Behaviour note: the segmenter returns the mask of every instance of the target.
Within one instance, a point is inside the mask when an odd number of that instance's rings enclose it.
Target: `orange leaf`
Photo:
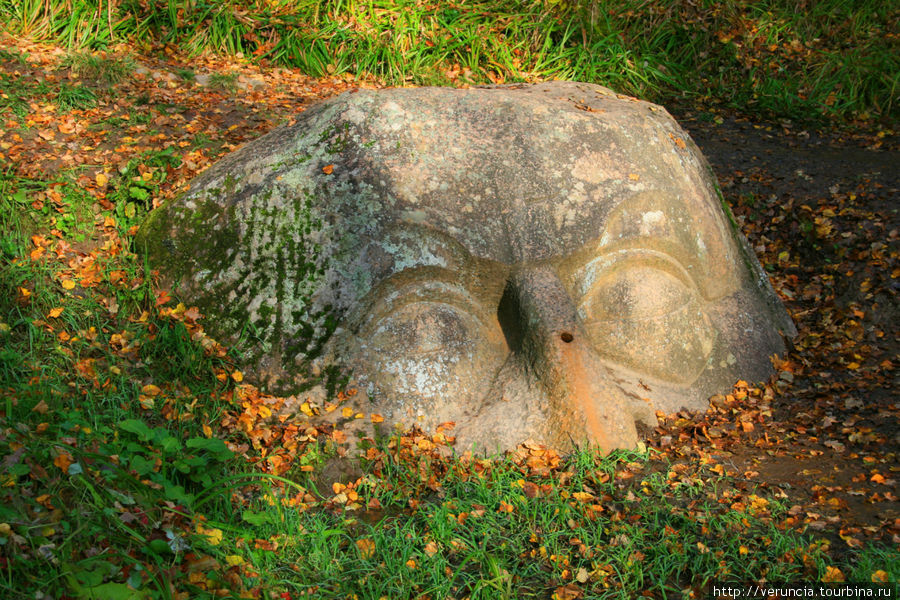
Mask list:
[[[583,591],[580,587],[574,584],[568,584],[568,585],[557,588],[551,598],[554,600],[575,600],[582,597]]]
[[[171,299],[167,291],[163,290],[158,293],[157,298],[155,304],[156,306],[160,306],[169,302]]]
[[[63,311],[63,307],[59,307],[51,309],[48,316],[51,318],[58,318],[61,314]]]
[[[825,582],[841,582],[845,581],[845,577],[839,568],[828,566],[827,565],[825,574],[820,581]]]
[[[323,173],[328,174],[332,174],[334,167],[333,163],[325,166],[322,169]]]
[[[63,471],[68,473],[69,466],[74,462],[70,454],[66,452],[62,452],[54,458],[53,463]]]
[[[375,546],[374,541],[368,538],[363,539],[358,539],[355,543],[358,549],[361,557],[365,559],[370,558],[374,554]]]
[[[239,383],[243,381],[243,375],[241,371],[237,370],[235,370],[235,371],[231,373],[231,377],[235,382]]]
[[[161,390],[158,386],[153,384],[148,384],[142,387],[141,393],[148,396],[155,396],[160,394]]]
[[[871,581],[875,583],[887,583],[889,580],[889,574],[882,570],[878,570],[873,572],[871,576]]]

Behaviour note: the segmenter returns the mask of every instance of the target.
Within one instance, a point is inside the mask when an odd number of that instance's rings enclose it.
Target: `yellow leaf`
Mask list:
[[[95,175],[95,181],[99,187],[106,187],[108,181],[108,177],[104,173],[100,172]]]
[[[228,555],[225,559],[226,564],[229,566],[238,566],[244,563],[243,557],[236,555]]]
[[[889,574],[882,570],[878,570],[873,572],[871,576],[871,581],[875,583],[887,583],[889,580]]]
[[[70,279],[67,279],[62,281],[62,287],[66,290],[72,290],[77,285],[74,281]]]
[[[843,574],[838,567],[827,566],[825,574],[820,581],[825,582],[843,582],[845,579]]]
[[[301,404],[300,408],[302,412],[308,416],[312,416],[315,414],[314,413],[310,405],[307,401],[305,401]]]
[[[415,560],[411,559],[409,559],[405,564],[408,568],[412,569],[416,569],[416,564]]]
[[[19,287],[19,292],[22,296],[23,298],[27,298],[31,296],[31,291],[24,287]]]
[[[344,407],[342,410],[342,416],[345,418],[349,418],[354,415],[354,411],[352,408],[348,407]]]
[[[214,546],[220,544],[223,538],[223,533],[220,529],[212,528],[206,528],[198,524],[196,528],[197,533],[206,537],[209,544]]]
[[[271,417],[272,413],[271,409],[264,405],[260,405],[258,411],[258,415],[262,418],[266,418]]]
[[[231,374],[231,378],[236,382],[239,383],[243,381],[243,375],[241,371],[237,370]]]
[[[57,318],[61,315],[63,311],[63,307],[58,307],[50,310],[49,315],[50,318]]]
[[[370,416],[371,421],[374,423],[380,423],[384,421],[384,417],[380,414],[372,413]]]
[[[141,393],[148,396],[156,396],[160,394],[161,390],[159,387],[153,384],[148,384],[142,387]]]
[[[436,543],[430,540],[424,547],[424,551],[428,556],[432,556],[438,552],[438,547]]]
[[[363,538],[365,539],[360,539],[355,542],[359,552],[360,556],[364,559],[370,558],[374,554],[375,546],[374,541],[368,538]]]
[[[203,424],[202,427],[203,434],[208,438],[212,438],[212,430],[210,426],[206,424]]]
[[[743,556],[749,553],[749,548],[745,546],[741,545],[739,548],[739,554]]]
[[[54,458],[53,463],[63,471],[68,473],[68,467],[74,462],[71,456],[66,452],[62,452]]]

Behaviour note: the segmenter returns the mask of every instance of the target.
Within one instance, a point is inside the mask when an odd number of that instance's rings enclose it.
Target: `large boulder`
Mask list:
[[[427,88],[348,92],[308,109],[293,126],[276,130],[233,153],[195,179],[188,193],[152,213],[137,237],[171,286],[206,315],[206,329],[223,340],[244,339],[246,370],[271,392],[290,393],[309,388],[331,371],[347,374],[369,410],[383,414],[388,422],[431,428],[453,420],[459,444],[490,450],[509,447],[527,439],[567,448],[588,441],[608,450],[637,444],[635,421],[655,423],[654,412],[704,408],[708,397],[741,378],[758,380],[770,375],[770,355],[784,351],[783,337],[797,332],[722,200],[710,170],[694,143],[663,108],[588,83],[555,82],[465,89]]]

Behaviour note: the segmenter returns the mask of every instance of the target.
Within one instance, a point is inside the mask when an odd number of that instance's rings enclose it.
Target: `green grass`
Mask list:
[[[900,577],[900,556],[895,549],[874,545],[836,559],[822,540],[779,527],[787,506],[763,492],[738,492],[734,482],[704,467],[678,468],[655,456],[620,452],[606,458],[585,450],[559,460],[546,453],[533,465],[526,454],[481,459],[447,456],[434,448],[441,440],[412,436],[387,438],[372,443],[342,487],[300,465],[322,466],[334,460],[334,445],[323,436],[282,476],[269,475],[235,454],[224,441],[247,447],[254,442],[236,430],[222,438],[204,427],[235,411],[229,357],[210,351],[177,310],[159,311],[156,292],[137,256],[124,251],[101,256],[91,285],[51,252],[31,261],[32,236],[47,227],[30,203],[52,188],[71,206],[84,201],[65,179],[47,182],[17,178],[6,168],[0,182],[0,269],[0,446],[5,466],[0,487],[0,596],[31,599],[38,590],[51,596],[153,598],[234,596],[255,591],[262,597],[372,598],[549,598],[560,586],[576,586],[592,598],[679,598],[715,579],[787,581],[818,580],[835,565],[852,581],[866,581],[879,569]],[[157,193],[161,179],[137,177],[137,163],[162,169],[173,159],[164,152],[138,158],[109,186],[117,204],[144,206],[131,190],[140,178],[148,195]]]
[[[324,436],[304,442],[304,452],[283,476],[273,476],[230,449],[259,458],[262,446],[239,428],[217,427],[242,409],[230,377],[232,360],[202,337],[173,299],[163,304],[141,259],[126,248],[95,253],[92,263],[58,259],[51,248],[36,257],[34,237],[56,230],[67,243],[103,244],[94,224],[111,216],[121,237],[143,218],[181,160],[175,150],[145,152],[111,173],[105,196],[114,208],[100,211],[71,171],[30,180],[15,176],[13,165],[0,165],[0,486],[0,597],[195,598],[240,596],[348,598],[548,598],[563,584],[581,587],[587,598],[680,597],[712,580],[818,581],[834,565],[851,581],[868,581],[878,569],[900,579],[900,557],[896,549],[874,543],[853,552],[836,552],[819,537],[778,528],[787,507],[762,491],[737,493],[737,483],[700,466],[684,471],[657,457],[624,452],[605,458],[583,450],[547,468],[530,468],[516,455],[475,460],[410,449],[431,442],[412,436],[375,442],[342,489],[317,471],[334,460],[335,446]],[[273,4],[266,16],[232,10],[238,3],[120,2],[115,20],[85,2],[73,1],[75,21],[65,23],[59,2],[0,0],[9,27],[95,50],[132,35],[181,43],[185,47],[251,54],[268,43],[267,58],[319,73],[371,73],[396,82],[442,83],[494,78],[553,74],[604,81],[664,95],[683,75],[659,62],[644,63],[626,12],[609,15],[576,4],[477,4],[481,11],[377,3]],[[103,88],[129,77],[127,62],[82,51],[63,62],[81,82],[0,78],[0,114],[25,119],[30,103],[50,98],[64,111],[90,108]],[[879,22],[876,8],[864,7],[849,21],[829,21],[852,41],[870,35]],[[687,62],[706,48],[683,31],[685,38],[643,40],[648,47],[665,45]],[[149,123],[154,111],[187,110],[182,105],[157,105],[103,122],[104,128]],[[849,115],[873,93],[861,83],[837,108]],[[677,28],[666,13],[647,10],[642,27]],[[765,35],[783,35],[803,19],[796,17]],[[715,70],[720,92],[735,75]],[[222,142],[195,134],[192,148]],[[739,89],[730,89],[719,101],[740,102]],[[725,20],[735,16],[722,11],[696,18]],[[186,9],[179,21],[167,7]],[[216,84],[235,84],[230,74]],[[391,25],[398,38],[383,35]],[[5,52],[2,61],[22,59]]]
[[[234,93],[237,89],[237,73],[214,73],[209,76],[208,84],[210,88],[230,93]]]
[[[264,2],[260,0],[197,2],[182,0],[114,3],[114,15],[86,0],[0,0],[0,17],[10,31],[57,42],[73,49],[101,50],[120,40],[146,46],[152,41],[175,44],[187,53],[220,52],[299,68],[314,76],[348,73],[359,78],[372,76],[391,84],[448,84],[521,81],[552,78],[578,79],[607,85],[619,91],[663,102],[691,101],[729,106],[754,114],[807,120],[869,118],[897,119],[900,75],[900,43],[895,32],[900,12],[888,2],[833,0],[797,3],[780,0],[688,3],[677,0],[616,0],[602,4],[592,0],[545,0],[424,4],[410,0]],[[79,60],[84,63],[97,59],[86,51]]]
[[[113,58],[85,52],[76,52],[66,57],[62,62],[61,66],[69,69],[80,77],[102,84],[114,84],[122,81],[130,77],[134,70],[134,63],[128,58]]]

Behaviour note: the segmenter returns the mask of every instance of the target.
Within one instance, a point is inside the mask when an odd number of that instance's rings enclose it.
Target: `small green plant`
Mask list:
[[[230,93],[234,93],[237,89],[237,73],[213,73],[209,75],[208,85],[210,88]]]
[[[81,84],[75,85],[67,85],[63,84],[56,94],[55,101],[58,107],[64,112],[76,109],[82,110],[94,107],[97,103],[97,96],[95,92]]]
[[[79,52],[70,55],[62,61],[62,67],[68,68],[82,78],[105,84],[114,84],[122,81],[131,76],[134,70],[134,62],[129,58],[118,58],[99,55],[87,52]]]
[[[182,68],[180,69],[176,69],[175,72],[182,80],[189,81],[194,81],[196,78],[196,74],[192,69],[186,68]]]

